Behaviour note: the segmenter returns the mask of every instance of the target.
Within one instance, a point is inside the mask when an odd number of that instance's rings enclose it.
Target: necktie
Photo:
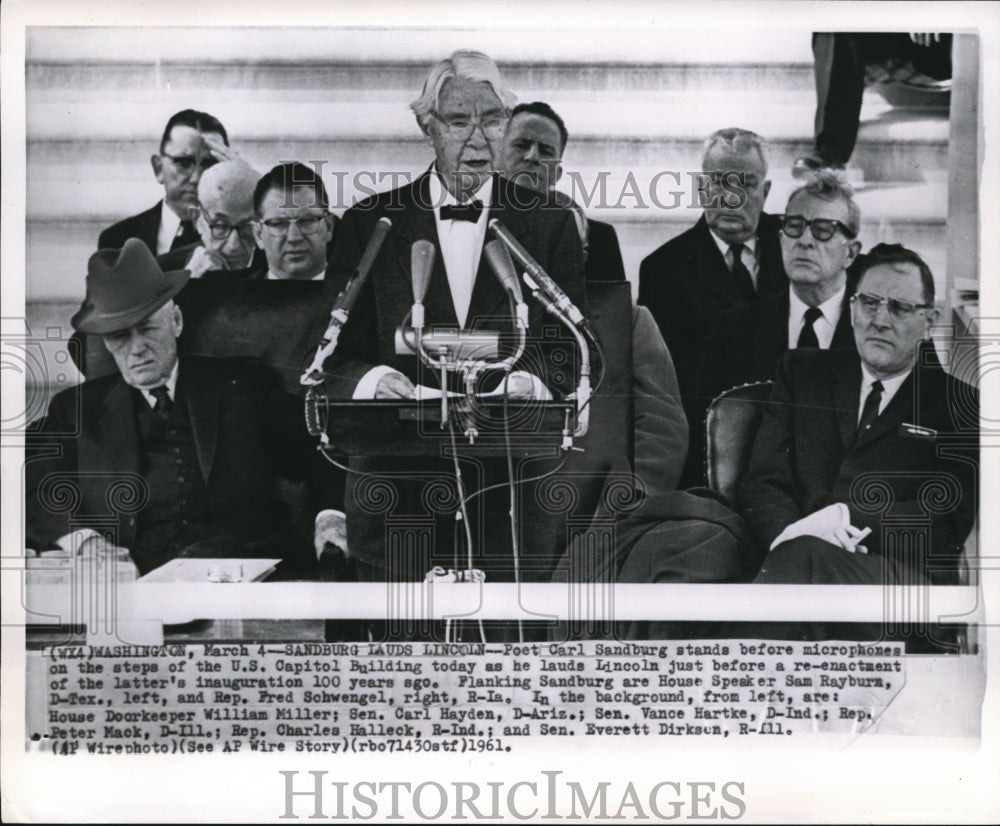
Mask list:
[[[883,391],[883,385],[880,380],[876,380],[871,383],[871,388],[865,400],[858,425],[857,438],[859,438],[868,431],[878,416],[879,408]]]
[[[481,213],[483,209],[483,204],[479,201],[474,201],[466,204],[456,205],[442,205],[440,208],[440,220],[468,221],[474,223],[478,222]]]
[[[185,219],[180,222],[177,233],[172,241],[170,249],[173,250],[198,242],[200,239],[192,222]]]
[[[169,419],[173,404],[166,386],[159,386],[148,391],[155,398],[155,404],[153,408],[153,412],[159,421],[166,423]]]
[[[732,274],[739,290],[746,300],[753,300],[756,296],[756,291],[751,274],[742,261],[742,252],[745,246],[741,244],[734,244],[729,246],[732,256]]]
[[[819,344],[817,336],[813,326],[815,321],[823,315],[822,311],[817,307],[808,307],[804,315],[804,323],[796,345],[799,348],[819,348]]]

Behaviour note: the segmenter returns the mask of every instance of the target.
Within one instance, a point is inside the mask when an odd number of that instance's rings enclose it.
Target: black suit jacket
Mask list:
[[[610,224],[588,219],[588,242],[585,272],[587,281],[625,281],[626,277],[619,241],[614,227]]]
[[[155,256],[163,202],[162,200],[148,210],[120,221],[106,228],[99,234],[98,249],[117,249],[122,247],[128,238],[138,238],[144,242]],[[192,225],[184,225],[184,231],[175,247],[198,243],[199,239]]]
[[[190,416],[198,461],[208,492],[211,522],[218,535],[232,537],[244,545],[247,555],[285,557],[290,572],[300,574],[316,563],[292,538],[285,513],[275,498],[276,474],[302,478],[311,446],[301,420],[301,406],[279,392],[271,376],[254,364],[182,355],[178,372],[178,392],[183,392]],[[80,525],[80,518],[105,516],[107,521],[97,526],[122,547],[133,548],[138,532],[142,485],[136,403],[143,403],[117,372],[60,392],[52,400],[47,417],[33,425],[28,444],[26,516],[28,546],[45,549]],[[141,571],[147,570],[143,560],[136,560]]]
[[[978,456],[978,391],[941,371],[936,360],[925,355],[866,434],[855,442],[862,376],[858,354],[843,350],[794,349],[780,361],[775,388],[756,437],[749,470],[739,490],[742,512],[765,550],[788,525],[828,505],[842,501],[849,507],[853,526],[873,528],[864,544],[871,553],[884,554],[917,570],[936,584],[954,584],[960,549],[972,527],[976,513]],[[912,548],[905,535],[929,529],[930,557],[903,556]],[[895,540],[887,545],[884,539],[895,534]]]
[[[383,215],[394,223],[345,326],[328,368],[335,394],[349,397],[359,379],[373,366],[387,364],[417,382],[419,373],[415,356],[396,356],[395,342],[396,330],[413,304],[411,281],[411,246],[416,240],[431,239],[437,251],[424,303],[427,325],[459,327],[442,256],[429,191],[429,171],[405,187],[373,196],[347,210],[338,228],[332,260],[338,269],[331,293],[340,288],[359,260],[377,222]],[[494,174],[493,202],[488,220],[499,219],[586,316],[587,308],[581,243],[571,212],[546,202],[543,197]],[[482,255],[471,298],[466,325],[501,331],[512,329],[507,294]],[[536,374],[553,389],[566,391],[576,385],[572,370],[565,367],[576,363],[571,345],[545,344],[541,363],[527,354],[519,366]],[[537,302],[528,297],[530,333],[541,342],[544,328],[556,331],[552,341],[566,340],[561,329]],[[493,237],[487,230],[486,243]]]
[[[701,374],[701,398],[711,400],[726,390],[745,383],[770,380],[774,378],[781,355],[788,350],[788,321],[790,302],[788,290],[748,305],[744,305],[722,313],[716,323],[708,344]],[[857,351],[850,318],[850,298],[854,291],[853,284],[848,280],[838,322],[829,349],[846,349]]]

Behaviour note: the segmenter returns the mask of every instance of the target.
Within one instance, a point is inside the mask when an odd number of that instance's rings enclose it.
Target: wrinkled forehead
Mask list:
[[[466,78],[449,78],[442,86],[438,97],[437,110],[440,115],[455,114],[485,114],[502,113],[506,110],[490,84],[485,81],[477,81]]]
[[[702,167],[704,172],[741,172],[762,179],[766,176],[767,171],[765,163],[757,150],[752,148],[742,152],[737,152],[727,148],[717,148],[709,153],[704,159]]]
[[[241,189],[224,188],[214,188],[210,191],[200,196],[199,200],[204,211],[210,218],[221,217],[227,217],[231,219],[239,219],[252,216],[254,210],[252,189],[249,193]]]
[[[919,269],[913,264],[906,262],[889,264],[878,264],[865,271],[858,284],[857,291],[883,297],[895,298],[921,304],[925,297]]]
[[[840,221],[846,225],[850,216],[847,204],[844,199],[838,196],[831,199],[819,198],[807,192],[799,192],[790,199],[785,210],[785,215],[801,215],[807,219],[822,218]]]

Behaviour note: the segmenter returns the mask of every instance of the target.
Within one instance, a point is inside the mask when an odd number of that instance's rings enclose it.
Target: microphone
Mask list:
[[[505,226],[497,218],[489,221],[489,227],[504,244],[524,271],[538,286],[541,292],[545,294],[556,308],[567,316],[571,323],[578,327],[586,326],[586,321],[579,310],[564,292],[513,236]]]
[[[516,305],[516,319],[519,327],[526,329],[528,325],[527,316],[527,308],[524,302],[521,285],[509,253],[501,240],[494,240],[485,245],[484,250],[488,263],[503,286],[512,296]]]
[[[424,312],[423,299],[427,291],[436,254],[436,248],[430,240],[422,239],[413,243],[411,250],[411,270],[413,301],[413,307],[411,313],[411,326],[417,330],[423,329],[424,323]]]
[[[322,381],[322,363],[336,347],[341,332],[348,319],[351,310],[387,235],[392,225],[388,218],[382,217],[378,221],[359,262],[354,272],[337,297],[330,314],[330,322],[323,335],[312,363],[299,381],[303,384],[316,384]]]

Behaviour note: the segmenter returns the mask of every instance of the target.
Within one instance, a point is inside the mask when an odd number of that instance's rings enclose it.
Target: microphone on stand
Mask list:
[[[391,229],[391,221],[384,216],[378,220],[357,267],[335,300],[330,316],[330,322],[323,335],[312,363],[299,380],[302,385],[314,385],[323,382],[323,362],[336,348],[340,334],[348,319],[351,310],[355,302],[386,237]]]
[[[497,218],[489,222],[489,227],[510,252],[524,271],[523,278],[535,297],[566,326],[575,339],[580,352],[580,377],[576,392],[577,418],[574,435],[578,437],[585,435],[589,427],[589,404],[592,390],[590,380],[590,352],[584,336],[594,339],[589,323],[565,293],[502,224]],[[568,432],[563,447],[568,450]]]
[[[485,245],[484,252],[488,262],[500,282],[513,298],[515,305],[515,316],[518,327],[522,329],[528,328],[527,306],[524,301],[523,292],[513,262],[507,249],[501,240],[494,240]]]
[[[562,314],[576,327],[589,328],[588,322],[566,294],[524,248],[498,219],[492,219],[489,223],[489,227],[497,238],[501,240],[522,269],[535,283],[537,287]]]
[[[411,313],[411,326],[417,331],[422,331],[425,321],[423,299],[427,292],[436,254],[436,248],[430,240],[422,239],[413,243],[411,250],[411,272],[413,300],[413,305]]]

